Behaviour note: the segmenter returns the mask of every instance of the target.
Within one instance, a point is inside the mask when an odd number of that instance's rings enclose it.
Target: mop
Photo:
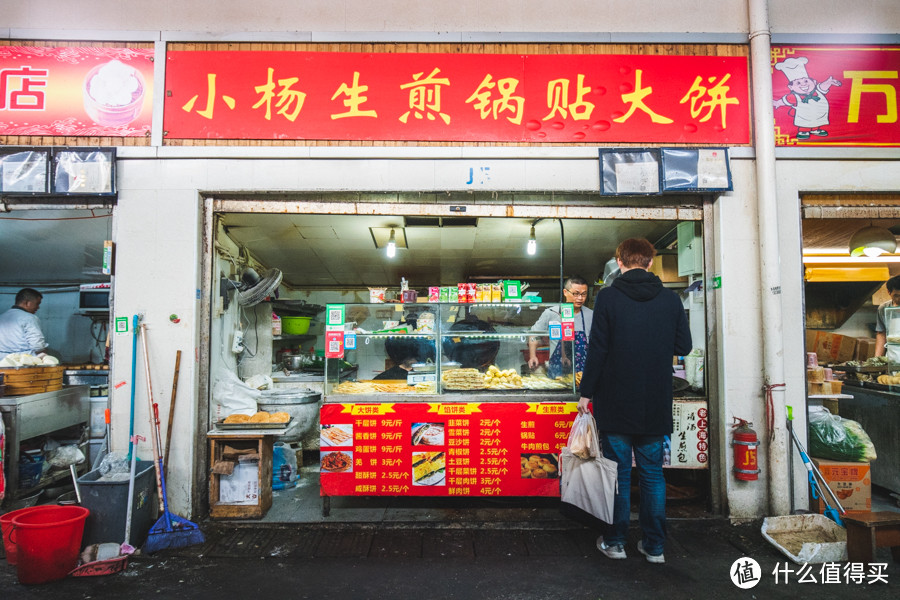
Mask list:
[[[146,325],[141,324],[141,330],[150,412],[152,444],[158,484],[163,506],[163,515],[151,528],[144,546],[144,551],[150,553],[169,548],[180,548],[203,543],[205,538],[198,525],[181,517],[170,513],[168,505],[165,478],[162,467],[162,462],[159,427],[158,406],[153,400],[146,335]]]
[[[808,472],[808,478],[812,493],[813,499],[817,499],[820,495],[825,504],[824,516],[830,519],[842,527],[844,526],[841,515],[847,513],[839,501],[825,481],[824,478],[809,458],[792,427],[791,426],[790,430],[794,443]],[[836,508],[829,501],[827,496],[821,492],[823,487],[827,490],[835,504]]]

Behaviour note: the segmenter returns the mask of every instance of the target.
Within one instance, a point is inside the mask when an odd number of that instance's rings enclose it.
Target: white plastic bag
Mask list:
[[[589,413],[579,413],[576,417],[571,428],[567,444],[567,448],[573,455],[582,459],[588,459],[600,456],[599,439],[594,418]]]
[[[50,466],[58,468],[66,468],[72,465],[76,465],[84,462],[85,458],[83,453],[77,445],[66,445],[60,447],[49,460]]]
[[[704,354],[702,349],[694,348],[689,354],[684,357],[685,365],[685,372],[686,378],[691,388],[696,391],[702,391],[704,387]]]
[[[217,421],[233,414],[242,414],[251,416],[257,412],[257,401],[261,394],[260,390],[253,388],[242,381],[235,373],[225,370],[220,375],[213,387],[212,394],[214,406],[214,417]]]

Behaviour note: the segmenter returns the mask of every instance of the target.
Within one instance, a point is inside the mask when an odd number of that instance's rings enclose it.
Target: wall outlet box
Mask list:
[[[232,347],[231,349],[233,353],[239,354],[244,351],[243,340],[243,335],[242,331],[238,330],[234,332]]]

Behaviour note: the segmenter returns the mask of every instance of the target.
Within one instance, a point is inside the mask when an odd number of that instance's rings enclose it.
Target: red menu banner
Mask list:
[[[338,496],[361,495],[433,496],[559,496],[558,453],[565,444],[577,410],[577,402],[466,402],[462,403],[413,403],[325,404],[321,410],[321,494]]]
[[[525,142],[750,144],[750,108],[747,59],[742,57],[642,55],[553,55],[232,51],[176,51],[167,53],[164,129],[166,138],[460,141]]]
[[[1,46],[0,51],[0,135],[22,135],[126,137],[149,135],[153,105],[153,49],[103,48],[90,47],[64,48]]]
[[[776,146],[900,146],[900,126],[897,95],[900,69],[900,47],[794,46],[773,46],[771,52]]]

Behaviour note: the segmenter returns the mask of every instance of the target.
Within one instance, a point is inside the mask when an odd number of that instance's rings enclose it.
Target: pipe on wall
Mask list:
[[[758,217],[763,358],[765,387],[761,395],[763,403],[771,403],[766,412],[775,418],[761,428],[766,445],[767,466],[766,471],[768,512],[772,515],[786,515],[790,513],[788,459],[792,448],[786,434],[786,424],[783,325],[776,181],[776,169],[771,71],[771,34],[769,28],[767,0],[748,0],[752,98],[754,109],[754,142],[756,153],[756,174]]]

